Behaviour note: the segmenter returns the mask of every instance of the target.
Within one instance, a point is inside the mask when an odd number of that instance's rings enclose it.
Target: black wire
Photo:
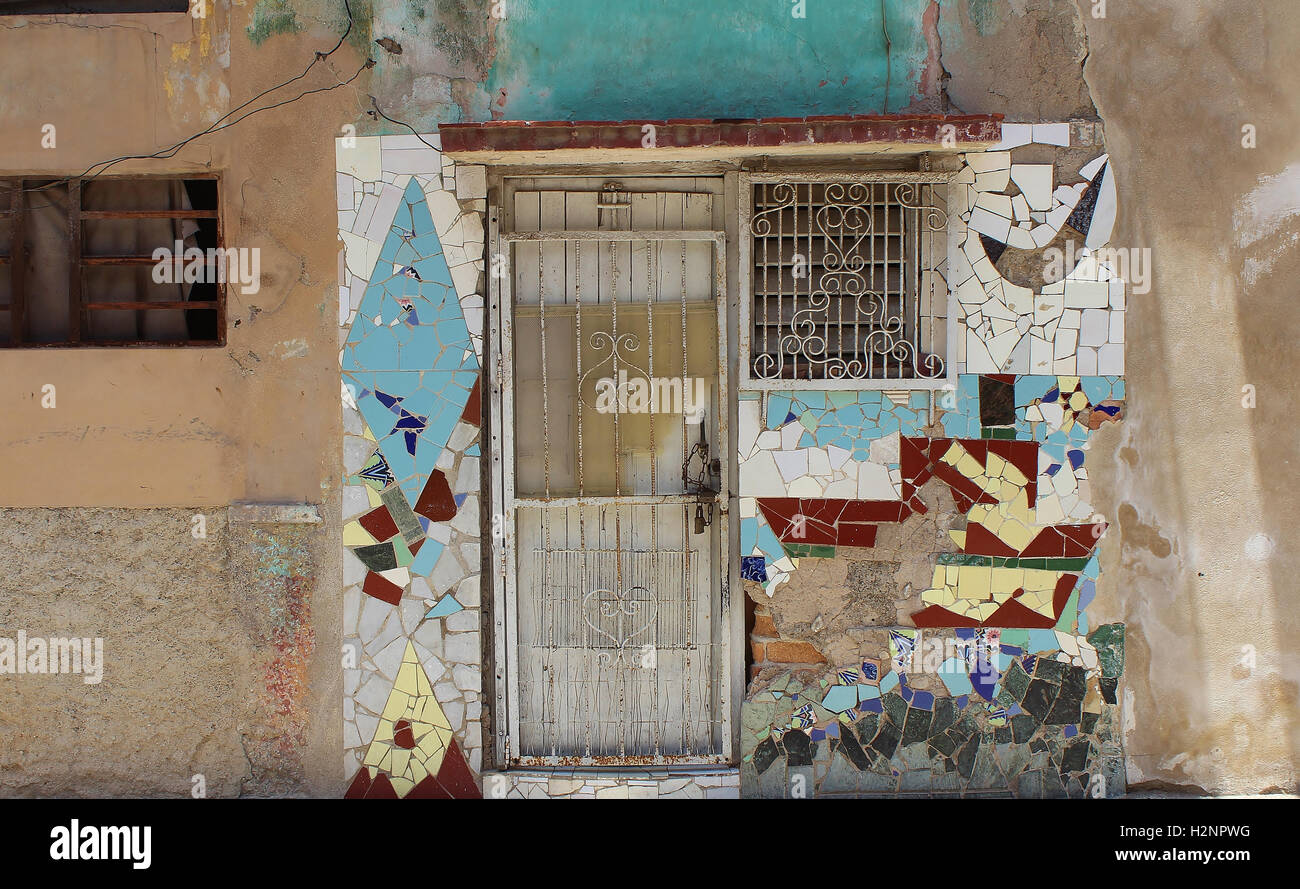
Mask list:
[[[438,151],[437,147],[428,142],[416,129],[406,122],[395,119],[387,115],[380,109],[374,96],[370,95],[372,105],[377,113],[386,120],[393,123],[406,128],[412,132],[420,141],[432,148]]]
[[[375,62],[369,58],[352,77],[333,86],[305,91],[292,99],[286,101],[256,109],[227,123],[222,123],[233,115],[267,95],[283,88],[307,76],[315,65],[333,54],[341,47],[353,28],[354,20],[348,0],[343,0],[348,19],[347,27],[332,49],[324,53],[317,51],[313,59],[300,74],[261,92],[216,120],[207,128],[169,147],[151,154],[121,156],[113,159],[94,163],[79,175],[53,179],[41,186],[21,189],[25,192],[38,192],[77,180],[85,182],[93,181],[117,164],[128,160],[163,159],[172,157],[190,142],[233,125],[261,111],[278,108],[314,93],[328,91],[349,84],[357,78],[363,70],[374,66]],[[92,175],[86,176],[98,167],[103,167]],[[40,209],[51,205],[28,208]]]

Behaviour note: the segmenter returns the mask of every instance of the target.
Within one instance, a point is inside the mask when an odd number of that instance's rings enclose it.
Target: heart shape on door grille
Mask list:
[[[657,602],[653,593],[645,586],[633,586],[622,592],[601,588],[589,592],[583,599],[583,618],[588,627],[610,643],[599,647],[615,649],[615,654],[605,651],[599,652],[599,662],[603,667],[618,664],[631,665],[625,654],[629,648],[637,649],[642,644],[653,642],[650,638],[639,640],[640,636],[655,625],[657,614]]]

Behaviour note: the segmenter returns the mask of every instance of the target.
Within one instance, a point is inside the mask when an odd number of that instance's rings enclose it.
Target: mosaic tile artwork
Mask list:
[[[742,795],[769,798],[877,794],[948,796],[1090,797],[1123,795],[1125,789],[1116,690],[1124,661],[1123,625],[1110,623],[1085,636],[1030,630],[958,630],[933,649],[957,652],[946,659],[921,654],[919,629],[907,635],[892,630],[889,645],[894,668],[876,683],[860,670],[839,668],[825,675],[801,670],[773,677],[752,688],[743,708]],[[908,671],[897,670],[899,661],[907,663]]]
[[[1126,283],[1103,259],[1115,216],[1115,185],[1106,154],[1085,161],[1069,184],[1055,184],[1056,164],[1019,162],[1017,148],[1034,144],[1071,149],[1072,125],[1006,124],[1001,146],[968,155],[956,181],[958,218],[950,228],[950,282],[960,309],[957,374],[952,387],[931,392],[746,392],[739,397],[739,438],[742,577],[761,617],[755,631],[767,658],[755,666],[743,710],[742,794],[764,796],[872,793],[1012,793],[1022,796],[1122,794],[1123,766],[1116,724],[1117,685],[1122,666],[1123,625],[1090,628],[1086,609],[1096,595],[1099,545],[1110,523],[1093,508],[1087,460],[1094,435],[1124,418],[1123,335]],[[808,639],[804,623],[785,636],[765,605],[795,576],[803,559],[872,559],[884,527],[908,522],[932,509],[921,494],[938,484],[958,510],[931,554],[929,584],[894,595],[916,605],[898,616],[911,624],[871,630],[857,644],[857,661],[836,667]],[[1077,235],[1082,248],[1037,290],[1015,284],[998,270],[1008,251],[1039,251]],[[876,574],[894,583],[892,568]]]
[[[482,350],[482,217],[486,209],[483,179],[469,169],[460,172],[436,150],[437,136],[384,136],[338,142],[339,233],[345,247],[340,281],[341,367],[344,426],[344,514],[345,650],[354,653],[345,667],[345,767],[352,778],[348,798],[464,798],[481,796],[475,773],[481,766],[481,654],[479,616],[480,366]]]
[[[481,794],[454,738],[451,725],[434,695],[432,687],[412,643],[408,641],[396,681],[382,712],[378,727],[366,753],[363,763],[347,793],[347,798],[480,798]]]
[[[1124,371],[1124,341],[1125,281],[1093,252],[1107,246],[1116,216],[1116,190],[1107,155],[1101,154],[1078,169],[1079,182],[1054,186],[1055,165],[1015,163],[1015,148],[1033,144],[1070,147],[1070,125],[1034,125],[1028,134],[1013,125],[998,150],[966,154],[966,165],[953,182],[966,186],[955,207],[966,226],[949,255],[951,282],[960,307],[965,333],[958,344],[958,370],[970,373],[1005,373],[1045,375],[1122,375]],[[1076,233],[1081,237],[1076,264],[1063,257],[1057,280],[1046,282],[1038,292],[1004,278],[995,265],[1006,250],[1041,251],[1063,234]]]
[[[704,797],[892,793],[1093,796],[1123,792],[1124,773],[1116,721],[1125,629],[1117,623],[1090,629],[1086,610],[1096,594],[1098,547],[1110,523],[1093,508],[1087,460],[1095,435],[1125,417],[1123,337],[1126,284],[1104,252],[1115,217],[1115,186],[1107,155],[1097,152],[1073,173],[1041,160],[1043,145],[1079,152],[1069,124],[1007,125],[996,149],[966,155],[956,182],[948,271],[959,314],[956,372],[951,388],[937,391],[741,392],[739,398],[741,575],[751,600],[776,603],[804,560],[869,559],[892,529],[933,513],[936,489],[953,515],[923,566],[928,582],[908,586],[899,626],[869,626],[846,663],[840,646],[830,659],[798,632],[787,638],[766,610],[759,618],[767,659],[755,666],[743,708],[740,774],[546,776],[482,772],[479,521],[484,181],[481,167],[457,167],[439,154],[436,137],[378,137],[339,147],[338,209],[344,252],[340,286],[340,361],[344,415],[345,635],[357,658],[345,671],[345,742],[351,797]],[[1001,271],[1021,250],[1032,256],[1077,234],[1083,246],[1040,288],[1022,287]],[[888,585],[893,571],[878,562],[861,576]],[[1027,160],[1016,150],[1032,144],[1040,154]]]

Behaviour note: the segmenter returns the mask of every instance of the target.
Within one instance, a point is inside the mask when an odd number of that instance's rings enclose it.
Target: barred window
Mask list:
[[[749,205],[742,214],[742,244],[749,248],[742,262],[749,274],[751,300],[742,301],[742,337],[749,336],[745,384],[757,387],[870,388],[906,382],[928,387],[947,379],[950,364],[946,281],[948,173],[896,173],[859,174],[749,174],[741,184]]]
[[[218,179],[191,175],[187,177],[104,177],[81,179],[0,178],[0,348],[138,346],[215,346],[224,343],[224,303],[228,269],[252,293],[261,270],[250,261],[230,263],[235,251],[223,250],[219,220]]]

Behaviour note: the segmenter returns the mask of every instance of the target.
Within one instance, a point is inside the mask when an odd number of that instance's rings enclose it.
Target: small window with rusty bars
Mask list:
[[[222,249],[216,178],[101,177],[90,179],[0,179],[0,347],[213,346],[224,344],[225,265],[229,257]]]
[[[880,388],[904,382],[932,386],[948,376],[947,286],[944,280],[947,248],[947,186],[944,174],[876,174],[875,176],[750,174],[745,178],[750,202],[745,218],[751,298],[744,326],[750,343],[745,384],[758,388]]]

